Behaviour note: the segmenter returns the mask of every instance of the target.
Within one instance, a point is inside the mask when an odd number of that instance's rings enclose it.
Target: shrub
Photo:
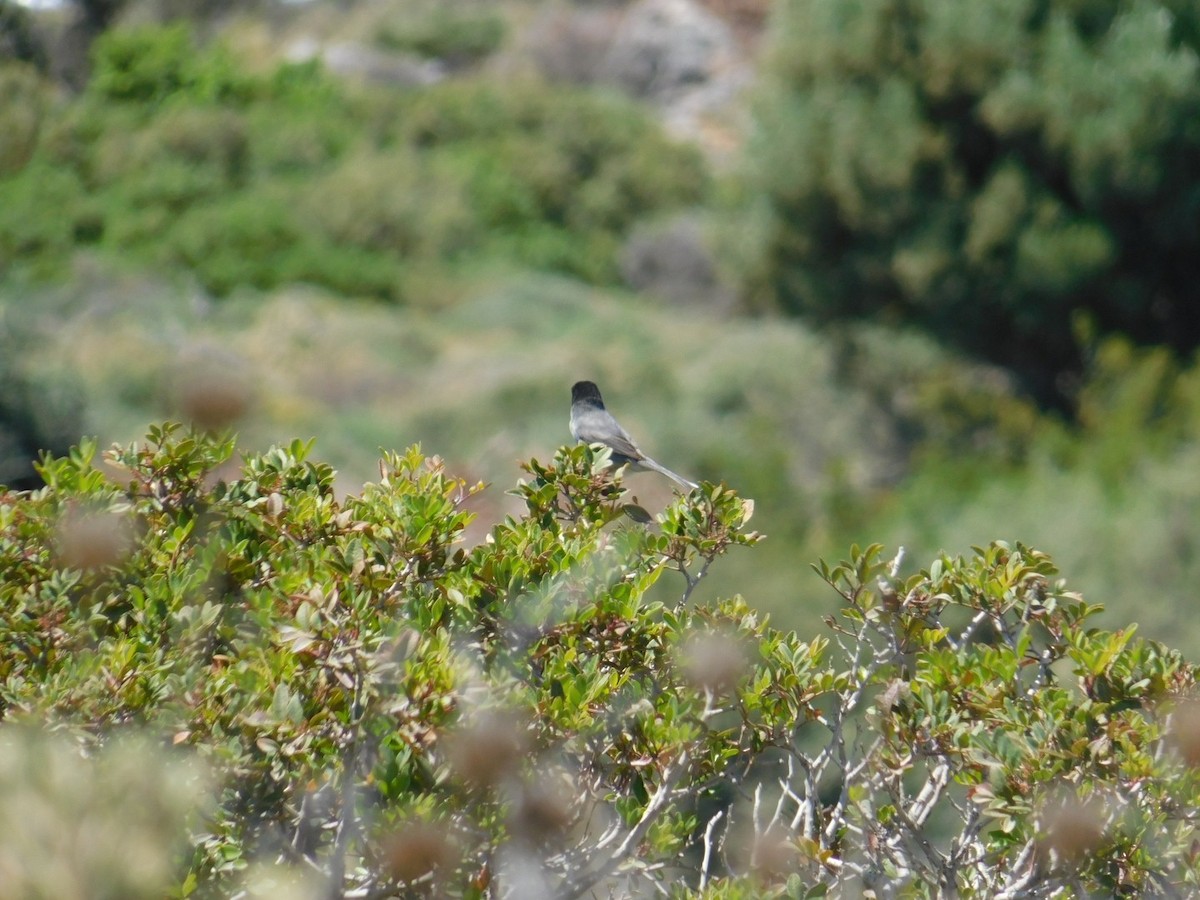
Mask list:
[[[12,178],[0,180],[0,269],[22,262],[30,263],[39,274],[51,274],[88,227],[90,205],[86,198],[84,186],[73,171],[57,169],[39,161],[27,166]]]
[[[289,104],[269,103],[258,105],[247,111],[250,160],[253,176],[264,179],[304,175],[321,171],[341,157],[348,147],[355,143],[355,123],[344,107],[344,101],[338,101],[336,109],[293,109]]]
[[[348,296],[371,296],[399,300],[401,263],[391,255],[325,239],[302,214],[302,208],[283,191],[264,189],[242,193],[191,209],[171,223],[165,239],[148,245],[162,254],[163,261],[185,265],[193,270],[207,289],[221,296],[243,286],[265,289],[295,281],[305,281],[324,285]]]
[[[393,257],[451,260],[477,241],[478,228],[468,202],[462,179],[425,157],[405,148],[396,152],[354,154],[304,190],[298,205],[305,219],[331,243],[383,253]]]
[[[248,145],[247,130],[243,117],[234,111],[215,107],[180,107],[166,111],[151,122],[129,131],[109,129],[98,135],[89,160],[90,181],[98,188],[129,204],[134,213],[149,207],[162,206],[172,213],[180,213],[196,202],[221,195],[241,186],[247,165]]]
[[[321,168],[327,163],[338,158],[364,134],[372,137],[378,129],[376,118],[391,118],[391,104],[379,94],[357,95],[349,92],[315,60],[303,63],[285,63],[277,67],[265,81],[260,102],[252,104],[245,110],[252,150],[251,160],[255,174],[259,177],[302,173]]]
[[[707,175],[696,151],[668,141],[644,112],[622,98],[529,84],[511,86],[502,91],[481,81],[443,84],[412,97],[398,113],[399,140],[443,155],[463,174],[474,209],[493,236],[493,246],[527,264],[569,272],[593,281],[616,280],[618,238],[640,218],[701,201],[707,190]]]
[[[478,61],[498,50],[505,36],[505,21],[502,15],[485,7],[476,9],[439,4],[407,11],[399,20],[385,24],[378,34],[378,42],[386,48],[414,53],[419,56],[444,60],[452,65],[459,66]]]
[[[1111,627],[1136,616],[1146,634],[1194,655],[1200,646],[1200,629],[1188,612],[1191,587],[1200,576],[1200,558],[1191,550],[1200,540],[1191,511],[1200,500],[1200,366],[1180,367],[1167,348],[1139,348],[1127,339],[1104,338],[1093,348],[1089,374],[1078,392],[1078,427],[1068,427],[1015,404],[977,403],[963,389],[969,381],[946,371],[946,383],[955,382],[955,390],[940,397],[934,389],[941,378],[933,378],[912,398],[920,402],[914,409],[937,442],[914,458],[911,473],[887,500],[856,519],[844,534],[859,534],[868,524],[887,540],[901,540],[922,556],[943,547],[970,546],[998,530],[1026,535],[1077,574],[1075,585],[1086,593],[1106,592],[1111,599],[1100,621]],[[960,415],[964,426],[981,417],[994,419],[993,448],[975,447],[973,429],[956,436],[953,420]]]
[[[627,222],[647,210],[647,204],[678,204],[698,201],[706,187],[706,175],[696,150],[668,140],[650,117],[633,102],[616,96],[571,89],[555,89],[532,82],[518,82],[503,90],[481,79],[443,83],[411,96],[399,111],[397,139],[422,147],[489,147],[511,163],[526,162],[526,166],[511,165],[511,177],[519,183],[527,179],[542,199],[551,219],[560,220],[568,214],[562,202],[563,189],[582,190],[596,180],[613,180],[631,189],[614,221]],[[529,152],[545,154],[544,160],[526,157]]]
[[[414,450],[384,456],[380,481],[339,502],[331,472],[299,442],[245,459],[238,474],[216,475],[234,453],[233,441],[165,426],[109,457],[118,481],[93,468],[91,444],[41,464],[47,487],[32,494],[0,493],[0,712],[7,722],[50,722],[89,749],[139,725],[153,738],[204,759],[219,785],[208,812],[192,817],[192,849],[179,890],[225,896],[237,890],[251,859],[280,859],[314,873],[338,896],[430,891],[449,896],[489,897],[522,885],[550,896],[637,895],[655,889],[693,897],[819,895],[829,889],[945,894],[1178,893],[1195,888],[1193,807],[1200,796],[1195,670],[1162,646],[1088,627],[1094,608],[1066,588],[1043,553],[998,543],[905,578],[872,547],[819,572],[839,597],[830,640],[778,632],[739,598],[694,607],[693,588],[727,550],[759,540],[746,526],[753,504],[707,483],[650,520],[606,470],[608,456],[585,446],[561,450],[550,465],[530,461],[516,491],[526,507],[473,548],[458,547],[472,489]],[[674,600],[649,601],[647,589],[674,578]]]
[[[201,53],[194,48],[192,33],[186,23],[107,30],[92,46],[94,69],[88,85],[89,89],[105,99],[152,105],[173,98],[186,97],[193,101],[245,101],[258,89],[255,81],[240,71],[229,54],[220,47]]]
[[[323,286],[344,297],[357,298],[375,298],[399,302],[407,300],[406,263],[385,253],[374,252],[353,246],[318,240],[297,244],[284,257],[276,277],[279,283],[304,282]]]
[[[396,276],[400,266],[455,266],[473,256],[513,258],[522,265],[559,270],[599,282],[617,280],[616,255],[622,236],[639,219],[696,202],[706,193],[706,173],[696,152],[668,141],[647,114],[629,102],[576,91],[560,92],[536,84],[469,81],[404,95],[344,87],[314,65],[284,65],[268,76],[247,76],[220,47],[195,48],[185,26],[113,30],[98,41],[96,74],[84,96],[45,113],[46,122],[34,128],[20,104],[13,105],[18,141],[0,153],[0,168],[11,162],[12,177],[0,177],[0,194],[14,193],[13,210],[24,210],[25,169],[60,168],[53,190],[62,195],[55,222],[1,211],[0,251],[23,256],[39,271],[55,271],[75,241],[191,267],[218,294],[241,284],[264,288],[299,275],[333,289],[397,300]],[[83,198],[66,198],[76,179],[86,188]]]
[[[1158,0],[1136,4],[1067,0],[1044,3],[986,0],[966,8],[954,0],[847,4],[823,0],[783,3],[773,23],[772,86],[761,101],[757,167],[774,216],[762,270],[767,289],[785,308],[827,320],[870,315],[913,322],[975,353],[1013,367],[1044,402],[1070,400],[1060,375],[1078,375],[1083,357],[1073,335],[1081,312],[1100,329],[1188,352],[1200,342],[1192,288],[1198,277],[1194,207],[1200,159],[1199,17],[1194,5]]]

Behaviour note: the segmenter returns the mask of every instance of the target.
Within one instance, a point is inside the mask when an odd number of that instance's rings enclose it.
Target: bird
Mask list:
[[[661,465],[643,453],[628,434],[607,410],[597,385],[590,381],[580,381],[573,384],[570,417],[570,431],[576,441],[592,444],[599,443],[611,449],[611,460],[615,466],[628,465],[631,471],[653,470],[670,478],[686,489],[696,489],[698,485]]]

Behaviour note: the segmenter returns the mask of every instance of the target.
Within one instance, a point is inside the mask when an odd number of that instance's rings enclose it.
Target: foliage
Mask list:
[[[831,719],[834,740],[822,753],[843,757],[835,767],[842,777],[832,819],[842,807],[852,810],[844,826],[867,845],[860,871],[869,878],[899,879],[939,894],[967,889],[987,895],[1054,896],[1078,890],[1116,895],[1170,893],[1198,878],[1190,849],[1194,818],[1176,802],[1200,788],[1191,764],[1194,707],[1185,699],[1194,688],[1195,670],[1161,645],[1133,639],[1136,626],[1107,633],[1086,625],[1096,608],[1066,589],[1047,556],[1025,547],[994,543],[968,559],[941,557],[926,571],[903,582],[896,577],[899,559],[880,564],[876,545],[837,567],[819,566],[820,574],[845,600],[841,622],[831,622],[842,650],[852,660]],[[840,732],[859,701],[873,706],[851,737]],[[797,798],[799,818],[825,821],[814,801]],[[810,762],[799,766],[814,785]]]
[[[986,0],[965,7],[956,0],[886,0],[854,4],[792,0],[780,5],[773,27],[772,88],[762,101],[757,163],[774,216],[764,256],[763,283],[784,307],[826,319],[877,315],[916,323],[965,348],[1015,368],[1043,399],[1063,400],[1061,373],[1077,373],[1081,362],[1073,331],[1082,312],[1104,333],[1119,331],[1142,343],[1161,343],[1186,352],[1200,343],[1193,295],[1197,275],[1196,172],[1200,170],[1199,16],[1194,4],[1160,0],[1118,4],[1107,0]]]
[[[175,385],[196,383],[196,362],[208,360],[240,381],[252,404],[238,425],[244,448],[265,449],[282,434],[313,434],[348,484],[360,484],[375,472],[375,448],[412,435],[470,477],[503,483],[511,460],[541,453],[565,438],[565,384],[586,371],[605,388],[625,424],[653,456],[689,477],[725,480],[758,501],[755,524],[775,537],[751,554],[739,554],[711,573],[705,595],[740,592],[777,624],[809,634],[822,606],[805,563],[870,536],[922,559],[1017,534],[1051,555],[1081,592],[1106,599],[1099,623],[1112,629],[1137,618],[1145,635],[1200,655],[1200,622],[1190,615],[1191,587],[1200,577],[1200,443],[1200,369],[1170,362],[1170,353],[1100,343],[1081,389],[1081,425],[1038,411],[999,370],[964,360],[917,333],[862,326],[817,335],[801,321],[691,316],[630,296],[543,274],[483,271],[473,280],[435,283],[433,309],[396,309],[293,288],[211,302],[186,282],[153,279],[78,258],[66,285],[49,288],[10,281],[0,286],[0,305],[13,325],[27,316],[37,329],[20,326],[6,362],[30,381],[6,389],[11,398],[28,397],[43,410],[79,394],[58,444],[32,440],[22,458],[33,459],[38,447],[66,448],[81,433],[98,432],[104,442],[129,440],[161,416],[190,417]],[[627,483],[654,510],[670,492],[651,475],[634,475]],[[478,509],[485,525],[513,510],[499,497]],[[470,346],[472,366],[461,366],[461,347]],[[370,273],[348,265],[348,279]]]
[[[416,4],[395,21],[387,23],[381,28],[378,38],[380,44],[391,49],[413,53],[423,57],[441,59],[452,65],[461,65],[479,60],[495,52],[502,43],[506,32],[505,20],[501,14],[484,6],[478,8],[441,3],[432,6]]]
[[[615,96],[518,82],[505,92],[481,81],[448,82],[412,96],[397,119],[397,141],[439,154],[463,178],[473,208],[501,254],[531,266],[566,272],[591,281],[616,281],[617,240],[639,219],[703,199],[707,177],[696,151],[668,142],[644,114],[634,114],[631,102]]]
[[[92,50],[94,68],[88,88],[108,100],[153,104],[167,100],[213,102],[245,100],[254,86],[253,80],[239,72],[231,57],[220,46],[197,54],[191,32],[186,23],[179,22],[164,26],[147,25],[135,28],[108,30],[94,44]]]
[[[934,441],[920,450],[905,481],[880,503],[870,504],[841,533],[857,534],[868,523],[881,538],[903,543],[921,555],[985,540],[997,531],[1026,536],[1078,575],[1074,583],[1087,593],[1105,592],[1112,599],[1102,620],[1115,625],[1136,616],[1146,634],[1192,653],[1200,644],[1200,631],[1186,610],[1192,584],[1200,577],[1200,558],[1194,550],[1200,540],[1193,512],[1200,498],[1200,364],[1179,365],[1167,348],[1138,348],[1126,339],[1111,336],[1092,347],[1088,373],[1078,393],[1078,424],[1069,427],[1044,415],[1017,445],[1023,449],[1016,455],[938,447]]]
[[[0,262],[44,276],[60,270],[73,250],[87,244],[156,267],[187,266],[213,293],[307,281],[350,295],[409,300],[409,272],[423,266],[453,267],[474,259],[496,257],[612,283],[618,279],[616,256],[622,238],[638,220],[700,200],[706,177],[698,154],[668,141],[645,113],[628,101],[533,83],[499,84],[481,77],[407,93],[342,85],[313,64],[285,64],[266,74],[250,74],[219,44],[198,46],[187,24],[110,29],[94,45],[94,73],[82,97],[51,105],[33,73],[5,68],[0,87],[15,96],[0,118],[13,135],[0,146]]]
[[[177,877],[181,895],[229,896],[255,859],[281,859],[321,876],[336,896],[388,896],[419,890],[454,896],[634,894],[656,885],[685,896],[756,896],[833,888],[986,891],[1004,886],[1050,897],[1070,890],[1159,892],[1194,884],[1192,814],[1198,790],[1192,668],[1159,645],[1087,627],[1094,608],[1067,590],[1042,553],[999,543],[903,580],[874,546],[821,573],[842,599],[831,642],[777,631],[737,597],[706,606],[689,602],[700,579],[727,549],[759,540],[745,527],[754,506],[723,487],[705,484],[649,522],[607,471],[607,454],[585,446],[561,450],[550,465],[530,461],[516,491],[526,511],[497,525],[477,547],[455,547],[470,516],[462,506],[475,491],[414,450],[384,456],[380,481],[339,502],[332,492],[333,473],[299,441],[229,467],[234,441],[164,425],[95,468],[92,444],[42,463],[44,490],[0,495],[0,709],[6,722],[44,722],[92,748],[135,727],[206,762],[220,786],[189,824],[193,850]],[[675,603],[648,602],[645,591],[661,578],[678,579]]]

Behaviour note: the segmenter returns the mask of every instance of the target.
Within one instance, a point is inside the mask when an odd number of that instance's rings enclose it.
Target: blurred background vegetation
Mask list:
[[[90,0],[37,10],[0,0],[0,484],[35,487],[31,457],[87,434],[127,442],[164,415],[237,428],[245,448],[312,434],[350,493],[374,475],[378,450],[419,442],[464,476],[493,482],[478,501],[479,534],[508,511],[519,458],[548,456],[565,440],[570,383],[590,377],[650,454],[690,477],[726,481],[757,501],[756,527],[770,536],[752,559],[730,558],[709,590],[739,593],[808,637],[828,610],[807,564],[857,543],[904,544],[914,562],[1004,538],[1049,551],[1114,627],[1128,622],[1195,655],[1200,628],[1189,612],[1200,577],[1200,308],[1200,7],[1184,0],[536,0],[313,0],[307,3],[156,0]],[[646,474],[630,482],[647,506],[663,503],[671,487]]]

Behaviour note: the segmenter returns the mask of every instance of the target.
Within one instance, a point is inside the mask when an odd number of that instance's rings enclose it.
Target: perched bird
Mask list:
[[[669,470],[645,455],[636,445],[628,434],[606,409],[597,385],[590,381],[580,381],[573,385],[570,418],[570,429],[573,437],[579,442],[602,444],[610,448],[612,461],[615,466],[628,465],[632,471],[652,470],[665,475],[687,489],[695,489],[698,485]]]

